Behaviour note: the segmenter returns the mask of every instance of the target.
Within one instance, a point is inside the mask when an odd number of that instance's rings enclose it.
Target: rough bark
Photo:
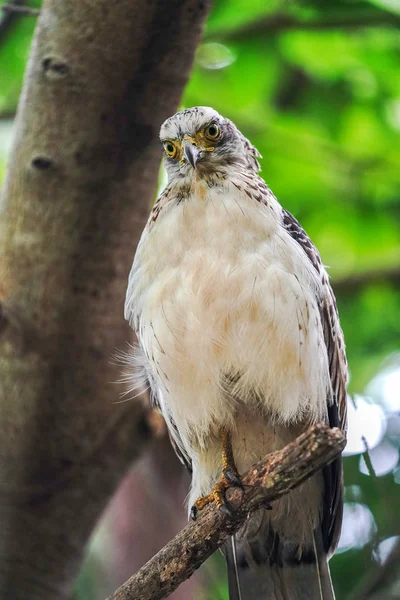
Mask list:
[[[160,153],[157,133],[161,121],[176,110],[210,2],[190,0],[122,0],[112,3],[107,0],[45,0],[37,25],[15,127],[15,139],[4,184],[0,228],[0,509],[0,598],[40,600],[67,598],[79,567],[85,542],[119,479],[152,432],[140,403],[113,404],[118,397],[118,370],[109,358],[116,347],[122,348],[129,334],[123,319],[123,301],[132,255],[155,189]]]
[[[106,600],[160,600],[166,597],[186,579],[218,548],[233,534],[237,531],[251,512],[269,504],[288,492],[331,462],[345,447],[345,435],[337,428],[330,430],[325,424],[321,423],[312,427],[282,450],[269,455],[264,459],[251,467],[243,478],[244,489],[229,489],[229,501],[233,510],[233,517],[229,518],[213,504],[205,510],[197,520],[188,524],[178,535],[161,550],[135,575]]]

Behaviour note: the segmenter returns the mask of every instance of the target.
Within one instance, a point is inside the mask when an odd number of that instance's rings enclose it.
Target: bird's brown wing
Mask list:
[[[180,442],[179,432],[173,420],[170,418],[170,424],[173,429],[173,433],[168,426],[167,429],[170,441],[173,448],[177,456],[180,461],[186,468],[191,475],[192,471],[192,463],[189,457],[183,450],[183,446]],[[157,387],[155,382],[148,378],[148,387],[150,390],[150,401],[152,406],[160,412],[160,401],[158,395],[160,393]]]
[[[333,397],[327,398],[329,423],[331,427],[338,427],[346,433],[347,425],[347,401],[346,397],[347,365],[343,335],[340,325],[335,297],[324,268],[318,251],[300,224],[290,213],[283,209],[283,226],[291,236],[301,247],[321,279],[323,293],[320,299],[320,312],[328,358]],[[323,542],[328,555],[333,553],[337,545],[340,533],[343,505],[343,489],[342,458],[340,457],[323,470],[325,486],[322,525]]]
[[[180,461],[186,468],[192,475],[192,463],[189,457],[182,449],[182,444],[177,443],[177,440],[180,440],[178,431],[174,423],[172,423],[174,429],[175,439],[174,436],[168,428],[168,430],[170,441],[175,452],[177,456]]]

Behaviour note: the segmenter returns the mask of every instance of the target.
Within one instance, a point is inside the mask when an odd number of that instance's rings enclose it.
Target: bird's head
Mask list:
[[[195,174],[199,177],[205,177],[217,172],[226,172],[230,169],[248,169],[256,173],[261,168],[256,158],[261,155],[241,133],[232,122],[210,107],[194,107],[177,113],[165,121],[161,127],[160,134],[160,139],[164,149],[166,170],[170,181],[175,179],[190,178]]]

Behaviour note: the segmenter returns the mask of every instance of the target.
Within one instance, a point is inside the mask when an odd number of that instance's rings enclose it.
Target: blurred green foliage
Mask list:
[[[262,153],[263,176],[283,205],[299,219],[319,248],[325,264],[329,265],[346,339],[351,374],[350,391],[362,394],[386,357],[400,349],[400,143],[400,3],[395,0],[297,0],[293,2],[252,0],[218,0],[209,19],[203,43],[198,50],[194,69],[182,101],[184,106],[210,105],[233,120]],[[400,533],[400,487],[391,472],[377,479],[360,472],[358,455],[345,459],[346,499],[367,505],[373,516],[376,529],[371,541],[362,547],[355,547],[334,557],[331,566],[338,599],[344,599],[369,569],[377,568],[372,551],[375,542]],[[34,18],[18,16],[3,30],[0,25],[0,117],[15,112],[34,24]],[[39,0],[32,0],[31,6],[38,6]]]
[[[35,25],[35,18],[31,16],[23,16],[4,10],[1,15],[0,24],[0,115],[11,115],[15,111],[21,90],[24,72],[29,54],[31,40]],[[23,4],[37,9],[41,4],[41,0],[29,0]],[[10,4],[5,0],[0,0],[0,7]]]

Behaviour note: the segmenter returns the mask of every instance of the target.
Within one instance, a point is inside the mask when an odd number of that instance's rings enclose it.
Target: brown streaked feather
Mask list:
[[[168,433],[171,444],[179,460],[185,468],[189,471],[190,475],[192,475],[192,462],[190,458],[183,449],[182,443],[180,443],[180,439],[178,430],[173,420],[171,420],[171,424],[174,429],[174,435],[168,428]],[[175,434],[175,440],[174,438]]]
[[[321,277],[325,293],[320,301],[320,313],[329,363],[329,368],[333,394],[332,398],[328,400],[328,419],[331,427],[338,427],[346,433],[347,427],[347,403],[346,394],[347,372],[347,364],[343,334],[340,325],[335,296],[323,267],[319,252],[297,220],[287,211],[283,208],[283,224],[285,228],[301,247],[317,272]],[[343,506],[343,479],[342,458],[340,457],[323,470],[325,487],[322,526],[323,541],[327,554],[331,555],[335,550],[339,539],[341,526]]]

